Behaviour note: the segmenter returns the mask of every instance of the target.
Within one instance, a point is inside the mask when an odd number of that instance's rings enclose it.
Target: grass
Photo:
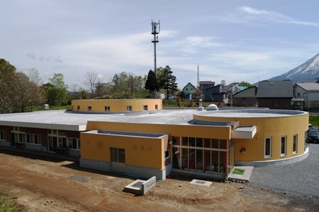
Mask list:
[[[235,168],[232,173],[232,174],[236,174],[243,175],[245,171],[244,169]]]
[[[313,125],[311,126],[319,126],[319,115],[310,114],[309,117],[309,123]]]
[[[18,207],[15,204],[15,199],[16,201],[17,197],[12,197],[10,198],[8,194],[1,192],[0,193],[0,211],[3,212],[25,212],[27,211],[23,209]]]

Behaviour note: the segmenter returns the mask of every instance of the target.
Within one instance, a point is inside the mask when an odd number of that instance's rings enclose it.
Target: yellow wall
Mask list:
[[[81,158],[104,161],[108,162],[110,159],[110,147],[120,148],[124,148],[126,152],[126,164],[161,169],[165,168],[164,154],[165,150],[170,149],[168,146],[168,135],[162,139],[148,138],[139,138],[120,136],[113,136],[104,134],[92,134],[87,132],[85,133],[81,133]],[[154,124],[121,123],[120,123],[88,121],[88,130],[107,130],[111,131],[136,132],[162,134],[166,134],[177,137],[181,136],[189,137],[210,138],[225,139],[229,139],[231,135],[230,127],[194,126],[196,125],[176,125]],[[99,142],[101,142],[103,146],[98,146]]]
[[[170,136],[174,136],[178,137],[179,136],[190,137],[207,138],[224,139],[229,140],[231,137],[231,131],[230,127],[220,126],[210,126],[188,125],[179,125],[157,124],[152,124],[146,123],[148,124],[138,123],[124,123],[110,122],[92,121],[88,121],[87,128],[89,130],[107,130],[129,132],[141,132],[148,133],[165,134],[169,134]]]
[[[81,133],[81,157],[83,158],[108,162],[110,162],[110,148],[120,148],[125,149],[125,164],[134,165],[152,168],[163,169],[164,167],[164,138],[154,138],[132,137],[126,137],[114,135],[102,134],[96,134],[87,132],[85,133]]]
[[[80,111],[78,112],[88,112],[88,107],[91,106],[92,108],[92,112],[99,112],[104,113],[105,111],[105,106],[109,106],[110,108],[110,112],[118,113],[119,112],[127,112],[127,106],[132,106],[132,110],[133,112],[144,111],[144,105],[147,105],[149,111],[156,110],[154,105],[157,105],[157,110],[162,110],[162,100],[160,99],[108,99],[104,100],[72,100],[72,111],[78,111],[78,106],[80,106]]]
[[[304,153],[304,147],[305,133],[308,129],[309,115],[310,114],[306,113],[301,115],[288,116],[284,117],[254,117],[250,118],[238,117],[233,118],[227,117],[213,117],[194,115],[194,118],[202,120],[227,121],[239,121],[240,126],[253,126],[253,125],[257,127],[257,132],[253,139],[236,139],[235,161],[263,161],[272,160],[285,159],[293,157],[300,155]],[[264,141],[265,137],[272,137],[272,158],[264,158]],[[281,136],[287,136],[286,156],[282,157],[280,155],[281,140]],[[293,144],[293,135],[298,133],[298,141],[297,154],[292,154]],[[240,148],[246,148],[246,153],[240,153]]]

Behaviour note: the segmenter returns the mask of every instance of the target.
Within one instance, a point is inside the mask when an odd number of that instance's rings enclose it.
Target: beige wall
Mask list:
[[[236,118],[197,116],[193,118],[203,120],[226,121],[239,121],[240,126],[257,126],[257,132],[253,139],[236,139],[235,160],[238,161],[262,161],[284,159],[291,158],[300,155],[304,153],[304,149],[305,133],[308,129],[309,115],[310,114],[306,113],[302,115],[289,116],[283,117],[256,117],[248,118],[238,117]],[[264,158],[264,141],[265,137],[272,137],[272,158]],[[281,136],[287,136],[286,156],[282,157],[280,156],[281,140]],[[293,135],[298,134],[298,142],[297,153],[293,155]],[[240,153],[240,148],[246,148],[245,153]]]
[[[231,128],[223,126],[213,126],[191,125],[178,125],[158,124],[154,124],[132,123],[112,122],[92,121],[88,121],[87,128],[89,131],[98,129],[103,130],[110,130],[128,132],[140,132],[149,133],[164,134],[168,134],[171,136],[192,137],[205,138],[209,138],[224,139],[229,140],[231,137]]]
[[[144,105],[147,105],[147,110],[150,111],[155,110],[156,106],[154,105],[157,105],[157,110],[162,110],[162,100],[160,99],[109,99],[103,100],[105,99],[101,100],[72,100],[72,111],[76,111],[81,112],[89,112],[88,109],[89,105],[92,109],[92,112],[98,112],[102,113],[106,112],[105,110],[105,106],[109,106],[110,107],[110,111],[109,112],[119,113],[120,112],[127,112],[127,106],[132,106],[132,111],[135,112],[144,111]],[[78,105],[81,109],[78,111]]]
[[[110,162],[110,148],[118,148],[125,149],[125,164],[134,165],[152,168],[163,169],[164,167],[164,138],[153,138],[133,137],[113,135],[101,134],[96,134],[87,132],[85,133],[81,133],[81,157],[87,159],[97,160],[101,161]]]

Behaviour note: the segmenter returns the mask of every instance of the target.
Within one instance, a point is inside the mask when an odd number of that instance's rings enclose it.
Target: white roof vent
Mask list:
[[[215,110],[219,110],[218,106],[214,104],[210,104],[206,109],[208,111]]]

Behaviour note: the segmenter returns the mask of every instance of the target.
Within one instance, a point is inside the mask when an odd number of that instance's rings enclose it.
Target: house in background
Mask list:
[[[210,87],[203,90],[204,96],[204,101],[213,102],[221,102],[228,103],[227,93],[223,91],[223,86],[221,84]]]
[[[192,99],[192,95],[194,92],[198,92],[198,91],[194,85],[193,85],[189,82],[182,90],[182,91],[184,94],[184,98],[188,99]]]
[[[291,109],[291,104],[293,96],[293,81],[289,80],[277,81],[270,81],[266,80],[258,83],[258,87],[256,97],[258,101],[258,107],[266,107],[272,109]]]
[[[294,86],[294,97],[295,101],[300,100],[297,102],[301,103],[299,105],[305,107],[303,108],[297,108],[300,109],[304,109],[308,110],[315,109],[319,109],[319,84],[317,83],[296,83]]]
[[[257,88],[256,86],[252,86],[254,87],[247,88],[234,94],[233,97],[233,106],[242,106],[246,107],[251,106],[255,106],[257,101],[256,98]]]
[[[201,99],[204,101],[211,101],[211,95],[208,90],[208,89],[213,87],[215,86],[215,82],[209,81],[200,81],[199,83],[201,95]]]
[[[242,86],[236,85],[234,89],[234,94],[235,94],[244,90],[248,88],[247,86]]]

